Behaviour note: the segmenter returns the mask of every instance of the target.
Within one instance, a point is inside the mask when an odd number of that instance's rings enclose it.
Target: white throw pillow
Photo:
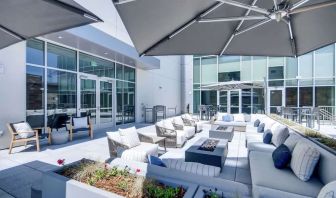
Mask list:
[[[277,147],[284,143],[289,135],[289,131],[287,127],[284,125],[278,124],[274,124],[271,130],[273,135],[272,136],[272,140],[271,140],[273,144]],[[273,127],[274,126],[276,127]]]
[[[23,123],[19,123],[13,124],[13,126],[15,130],[21,138],[28,138],[34,136],[35,132],[34,131],[27,122],[21,122]]]
[[[266,119],[266,121],[262,123],[265,123],[264,131],[268,130],[269,128],[271,131],[272,126],[276,123],[274,120]]]
[[[80,117],[78,118],[73,118],[73,125],[74,129],[85,128],[89,127],[88,126],[88,118],[86,117]]]
[[[245,118],[244,114],[234,114],[233,117],[234,117],[234,121],[239,122],[245,122]]]
[[[164,128],[166,128],[170,130],[175,130],[174,126],[173,125],[171,120],[164,120],[163,123]]]
[[[308,181],[313,173],[316,165],[317,164],[320,157],[320,153],[317,149],[301,140],[296,145],[292,153],[292,157],[290,165],[291,168],[297,177],[303,181]]]
[[[184,125],[183,121],[181,117],[176,117],[175,119],[174,117],[174,122],[175,124],[184,126]]]
[[[140,140],[135,127],[130,127],[132,128],[123,129],[119,129],[119,132],[121,137],[122,143],[129,147],[130,148],[132,148],[141,144]]]
[[[332,181],[334,182],[331,182],[324,186],[321,190],[317,198],[335,198],[336,196],[336,181]]]

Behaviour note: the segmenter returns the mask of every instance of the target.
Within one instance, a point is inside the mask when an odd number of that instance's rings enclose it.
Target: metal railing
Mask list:
[[[319,106],[320,110],[320,117],[322,118],[320,118],[323,124],[328,124],[335,125],[336,123],[336,106]]]

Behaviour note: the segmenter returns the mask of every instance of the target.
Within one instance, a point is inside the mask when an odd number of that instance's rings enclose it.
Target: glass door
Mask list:
[[[80,106],[79,113],[80,111],[80,116],[90,116],[91,118],[92,124],[96,124],[97,112],[97,79],[86,78],[84,79],[80,79]]]
[[[230,113],[240,113],[240,90],[236,90],[238,91],[230,91],[230,106],[229,104],[230,109]]]
[[[99,108],[99,122],[102,123],[109,123],[113,122],[113,83],[108,81],[100,81],[100,104],[98,110]]]
[[[282,106],[284,106],[284,89],[274,88],[270,88],[268,92],[268,113],[276,113],[280,111]]]

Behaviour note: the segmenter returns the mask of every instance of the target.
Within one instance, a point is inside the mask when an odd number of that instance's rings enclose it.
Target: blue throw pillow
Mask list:
[[[272,156],[275,168],[282,169],[287,167],[291,160],[291,153],[289,149],[286,145],[282,144],[273,151]]]
[[[148,163],[154,165],[160,166],[163,167],[167,167],[162,160],[158,157],[150,155],[148,155]]]
[[[257,129],[257,132],[261,133],[265,131],[264,130],[265,125],[266,124],[263,123],[259,124],[259,125]]]
[[[231,121],[231,117],[228,113],[226,116],[225,114],[222,118],[223,121],[227,122],[231,122],[232,120]]]
[[[274,135],[272,133],[269,129],[265,131],[263,135],[263,143],[267,144],[271,144],[272,136]]]
[[[254,127],[258,127],[260,124],[260,120],[258,118],[256,121],[255,119],[254,126]]]

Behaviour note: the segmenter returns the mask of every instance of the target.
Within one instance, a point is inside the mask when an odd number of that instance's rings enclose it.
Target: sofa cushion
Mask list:
[[[271,127],[277,122],[269,118],[266,118],[264,122],[261,123],[265,123],[264,131],[265,130],[273,128]]]
[[[132,128],[123,129],[119,129],[119,133],[121,137],[122,143],[129,147],[130,148],[132,148],[136,146],[140,145],[140,142],[141,143],[135,127],[130,127]]]
[[[280,169],[275,169],[272,158],[272,153],[254,151],[250,152],[249,156],[251,175],[253,188],[257,187],[264,187],[277,190],[291,193],[309,197],[316,197],[320,191],[323,185],[319,179],[313,176],[309,181],[305,182],[301,180],[295,176],[290,168]]]
[[[292,158],[290,166],[293,171],[297,177],[303,181],[308,181],[312,175],[314,171],[316,165],[319,159],[320,155],[320,153],[315,147],[311,146],[303,141],[299,141],[296,145],[294,149],[292,154]]]
[[[302,137],[294,132],[292,134],[291,132],[284,143],[289,149],[291,152],[295,149],[294,148],[298,141],[299,141],[303,138]]]
[[[266,144],[262,142],[249,142],[248,144],[247,142],[247,147],[249,152],[256,151],[263,152],[267,152],[271,153],[277,148],[274,145],[270,144]]]
[[[168,168],[182,171],[204,176],[219,176],[220,172],[220,168],[215,166],[200,164],[202,163],[190,162],[185,162],[184,159],[163,159],[164,164],[165,163]]]
[[[176,130],[176,137],[177,135],[176,140],[177,145],[183,145],[187,138],[186,133],[184,130]]]
[[[191,126],[185,126],[183,129],[183,130],[185,133],[186,138],[190,138],[194,136],[195,134],[195,127]]]
[[[291,158],[291,152],[287,146],[283,144],[282,144],[273,151],[272,156],[273,161],[276,168],[281,169],[286,168],[290,162]]]
[[[272,132],[273,134],[272,139],[272,143],[277,147],[284,143],[287,138],[289,134],[289,132],[288,128],[284,125],[274,125],[277,127],[272,127]]]
[[[16,132],[20,138],[29,138],[33,136],[34,136],[35,132],[34,131],[27,122],[21,122],[19,123],[14,123],[13,126]]]
[[[265,128],[265,124],[263,123],[259,124],[259,125],[257,129],[257,132],[261,133],[264,132]]]
[[[75,118],[74,116],[73,121],[73,125],[74,129],[83,128],[88,128],[88,117],[81,117]]]
[[[266,130],[263,135],[263,143],[267,144],[271,144],[273,135],[271,131],[270,130]]]
[[[336,181],[332,181],[334,182],[331,182],[324,186],[320,192],[317,198],[335,198],[336,196]]]
[[[258,127],[260,124],[260,120],[258,119],[254,121],[254,127]]]
[[[165,163],[158,157],[150,155],[148,155],[148,163],[152,165],[155,165],[163,167],[167,167]]]
[[[148,160],[148,155],[158,156],[158,145],[149,143],[141,142],[141,144],[137,146],[130,149],[124,150],[120,152],[122,153],[118,153],[118,156],[125,160],[136,161],[143,162],[147,162]]]
[[[245,118],[244,114],[234,114],[233,117],[234,117],[234,121],[237,122],[245,122]]]
[[[237,122],[235,121],[227,122],[219,120],[218,120],[213,123],[216,125],[231,126],[241,127],[245,127],[248,125],[244,122]]]

